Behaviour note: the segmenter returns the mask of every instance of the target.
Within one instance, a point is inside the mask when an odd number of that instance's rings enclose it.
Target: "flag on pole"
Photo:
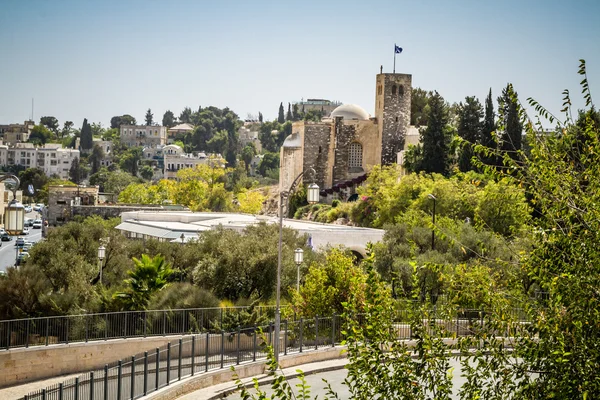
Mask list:
[[[395,46],[395,54],[400,54],[403,50],[402,48],[396,45]]]

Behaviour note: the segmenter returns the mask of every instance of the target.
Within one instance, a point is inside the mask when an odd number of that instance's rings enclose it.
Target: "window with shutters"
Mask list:
[[[363,147],[360,143],[356,142],[352,142],[349,147],[349,154],[348,165],[349,169],[358,168],[362,169]]]

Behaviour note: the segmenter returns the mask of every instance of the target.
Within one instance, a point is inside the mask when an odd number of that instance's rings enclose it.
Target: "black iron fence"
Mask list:
[[[250,312],[249,307],[228,307],[226,308],[211,308],[135,311],[61,316],[8,320],[0,321],[0,349],[6,350],[19,347],[44,346],[55,344],[63,344],[123,338],[194,334],[205,332],[211,330],[231,330],[232,321],[239,321],[240,314]],[[274,316],[275,306],[260,306],[254,307],[251,311],[257,313],[258,320],[272,320]]]
[[[266,345],[272,345],[274,340],[274,325],[270,324],[262,327],[242,328],[229,332],[194,334],[150,351],[135,355],[125,360],[120,360],[101,369],[87,373],[24,396],[22,400],[80,400],[137,399],[187,377],[211,370],[224,368],[266,358]],[[326,347],[332,347],[341,340],[340,316],[303,320],[283,321],[280,339],[280,345],[283,354],[304,352]]]
[[[275,339],[273,323],[263,326],[241,327],[227,332],[192,334],[161,347],[106,365],[101,369],[87,373],[24,396],[21,400],[132,400],[149,394],[184,378],[211,370],[224,368],[266,358],[267,344],[272,346]],[[333,347],[344,339],[342,332],[344,322],[341,316],[335,316],[282,321],[279,347],[283,355],[313,351],[328,347]],[[484,325],[489,317],[484,310],[460,310],[438,316],[436,310],[431,310],[423,321],[432,333],[435,326],[450,336],[460,336],[471,335],[475,326]],[[392,326],[398,339],[411,339],[413,334],[407,311],[399,311]],[[523,309],[512,309],[509,313],[511,321],[525,323],[527,319]],[[363,316],[357,316],[359,323]]]

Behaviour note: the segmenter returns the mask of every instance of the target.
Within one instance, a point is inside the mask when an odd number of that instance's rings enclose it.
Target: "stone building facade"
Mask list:
[[[126,125],[120,125],[120,141],[130,147],[141,147],[150,146],[165,145],[167,141],[167,128],[163,126],[148,126]]]
[[[95,186],[89,187],[75,186],[52,185],[48,187],[48,203],[47,208],[48,212],[47,216],[49,225],[53,226],[67,222],[72,218],[72,208],[76,205],[83,205],[94,206],[98,204],[99,194],[99,189]]]
[[[404,148],[405,136],[409,133],[412,83],[412,76],[407,74],[388,74],[381,73],[376,76],[376,93],[375,116],[373,117],[358,105],[348,104],[339,106],[332,111],[330,116],[318,122],[301,121],[293,123],[291,135],[286,138],[280,151],[280,190],[287,190],[297,175],[311,167],[315,169],[316,176],[306,175],[303,180],[317,183],[322,190],[322,196],[360,184],[374,165],[387,165],[397,161],[397,153]]]

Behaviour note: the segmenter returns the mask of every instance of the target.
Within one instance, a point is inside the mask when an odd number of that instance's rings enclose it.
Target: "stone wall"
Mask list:
[[[85,343],[59,344],[41,347],[35,347],[15,349],[0,352],[0,388],[53,377],[103,368],[105,364],[112,363],[120,359],[125,359],[135,354],[161,347],[171,341],[176,340],[181,336],[158,337],[122,339]]]
[[[379,127],[382,143],[381,163],[387,165],[396,162],[397,158],[397,153],[403,149],[404,145],[404,138],[410,125],[412,82],[412,76],[408,74],[378,74],[376,78],[376,116],[379,122]]]
[[[310,179],[310,183],[314,182],[322,188],[326,187],[329,179],[328,155],[330,146],[332,127],[330,123],[304,123],[304,137],[303,166],[304,170],[310,167],[314,168],[316,172],[316,178],[312,176],[306,176],[305,183]]]

